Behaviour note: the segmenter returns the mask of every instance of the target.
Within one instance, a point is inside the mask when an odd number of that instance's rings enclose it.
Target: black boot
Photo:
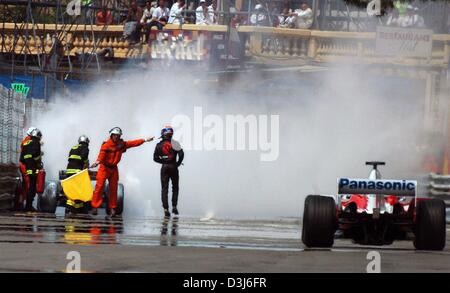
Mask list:
[[[168,209],[164,209],[164,213],[166,218],[170,218],[171,215]]]
[[[179,215],[179,213],[177,209],[177,207],[173,207],[172,209],[172,213],[177,216]]]

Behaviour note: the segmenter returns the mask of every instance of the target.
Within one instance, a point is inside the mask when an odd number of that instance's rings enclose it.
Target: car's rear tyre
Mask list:
[[[50,181],[45,183],[47,184],[46,185],[43,193],[38,195],[37,204],[37,208],[39,212],[48,213],[55,213],[57,207],[58,199],[58,185],[56,182]]]
[[[116,214],[116,215],[120,215],[123,213],[124,205],[124,185],[120,183],[118,184],[117,197],[117,206],[115,210]],[[109,202],[109,195],[108,197],[109,192],[109,188],[107,189],[108,193],[106,194],[106,198],[105,202],[106,206],[106,212],[109,216],[110,213]]]
[[[306,198],[303,218],[302,241],[307,247],[331,247],[334,242],[334,233],[335,235],[337,221],[336,216],[336,207],[334,199],[330,197],[315,195],[310,195]]]
[[[444,201],[437,199],[431,199],[429,200],[417,200],[415,228],[415,237],[414,246],[420,250],[444,250],[446,239],[446,213]]]

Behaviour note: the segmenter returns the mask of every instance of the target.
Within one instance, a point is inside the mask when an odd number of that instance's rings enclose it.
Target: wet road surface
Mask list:
[[[228,220],[184,218],[165,220],[158,218],[148,218],[142,219],[128,218],[109,220],[100,215],[95,217],[83,216],[68,219],[61,215],[54,215],[34,213],[0,213],[0,272],[64,272],[69,261],[66,254],[70,251],[80,252],[82,271],[87,272],[365,272],[368,263],[367,252],[374,250],[381,254],[381,269],[385,272],[450,272],[450,250],[448,245],[443,252],[415,251],[411,241],[399,241],[389,246],[363,246],[352,244],[350,240],[336,239],[333,249],[305,249],[301,242],[301,228],[298,219],[287,218],[276,220]],[[450,239],[450,230],[446,238]]]

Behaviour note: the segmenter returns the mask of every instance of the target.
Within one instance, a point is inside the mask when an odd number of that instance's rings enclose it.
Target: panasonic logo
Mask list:
[[[385,181],[377,180],[378,181],[368,180],[365,181],[361,180],[353,180],[345,178],[341,178],[339,182],[339,188],[357,189],[380,190],[406,190],[411,191],[415,190],[415,183],[410,181],[403,180],[393,181],[383,180]]]

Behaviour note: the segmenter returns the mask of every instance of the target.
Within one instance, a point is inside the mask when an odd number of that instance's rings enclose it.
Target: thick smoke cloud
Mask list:
[[[138,74],[126,77],[125,81],[115,83],[100,81],[81,95],[75,91],[72,99],[56,98],[49,111],[32,122],[43,130],[44,138],[45,163],[50,176],[56,177],[58,170],[65,168],[68,151],[82,133],[91,137],[91,162],[96,159],[101,142],[107,139],[108,130],[116,125],[122,127],[125,140],[159,135],[160,128],[176,115],[194,116],[194,107],[202,107],[203,115],[213,114],[225,118],[225,115],[279,115],[279,156],[275,162],[261,162],[259,151],[206,151],[186,150],[185,164],[180,168],[181,186],[179,209],[183,216],[205,217],[256,218],[296,217],[302,214],[304,197],[308,194],[334,194],[336,190],[336,178],[342,176],[366,178],[369,170],[363,163],[368,160],[382,160],[388,163],[382,170],[384,177],[407,178],[416,175],[420,159],[416,150],[423,119],[423,85],[417,82],[369,75],[366,68],[340,67],[314,73],[276,72],[268,74],[244,74],[224,86],[211,81],[205,82],[194,73],[182,73]],[[125,217],[158,216],[162,214],[160,195],[159,166],[151,160],[156,141],[126,152],[119,167],[121,181],[125,184],[126,194]]]

